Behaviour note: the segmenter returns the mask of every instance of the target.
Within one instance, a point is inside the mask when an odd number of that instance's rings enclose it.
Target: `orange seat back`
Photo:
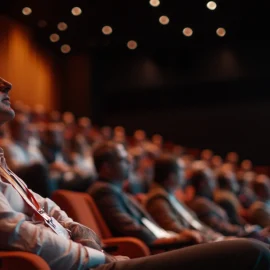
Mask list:
[[[66,212],[68,216],[72,218],[73,220],[82,224],[92,229],[100,238],[104,239],[112,237],[112,236],[107,226],[93,200],[87,193],[83,193],[64,190],[57,190],[52,194],[52,199],[60,208]]]

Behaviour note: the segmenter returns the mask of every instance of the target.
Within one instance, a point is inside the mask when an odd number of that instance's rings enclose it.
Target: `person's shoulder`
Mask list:
[[[257,201],[255,202],[250,206],[249,211],[251,213],[255,213],[257,211],[263,210],[270,213],[270,207],[269,207],[264,203],[260,201]]]
[[[87,192],[92,196],[93,196],[98,193],[105,192],[114,193],[115,191],[111,185],[107,183],[102,181],[96,180],[96,181],[92,183],[90,187],[88,188]]]
[[[168,194],[164,189],[157,187],[151,187],[151,188],[147,195],[146,196],[145,204],[149,204],[149,203],[154,201],[157,200],[163,199],[164,200],[169,200],[168,195]]]

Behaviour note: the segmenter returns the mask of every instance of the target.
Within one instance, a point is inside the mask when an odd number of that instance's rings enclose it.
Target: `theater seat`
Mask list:
[[[74,220],[94,230],[101,239],[107,251],[114,255],[119,255],[119,254],[127,256],[131,258],[135,258],[150,255],[150,252],[148,248],[143,242],[138,239],[131,237],[113,237],[108,228],[93,200],[87,193],[83,193],[75,192],[64,190],[56,190],[52,196],[52,200]]]
[[[34,254],[26,252],[8,251],[0,251],[0,269],[3,270],[15,270],[19,269],[24,270],[36,270],[40,269],[44,270],[48,270],[50,269],[47,263],[40,257]]]

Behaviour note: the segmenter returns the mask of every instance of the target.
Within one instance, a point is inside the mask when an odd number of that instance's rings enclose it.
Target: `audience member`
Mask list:
[[[176,190],[185,186],[185,180],[183,164],[170,156],[166,155],[155,160],[154,171],[154,179],[149,193],[145,202],[146,208],[157,223],[164,229],[178,233],[188,230],[191,233],[198,233],[207,241],[211,241],[220,239],[224,239],[222,235],[214,232],[211,228],[202,223],[197,217],[196,214],[183,203],[176,199],[174,193]]]
[[[258,224],[263,227],[265,227],[270,226],[270,178],[265,175],[258,175],[254,181],[252,183],[252,187],[258,199],[258,201],[254,202],[251,206],[249,210],[249,220],[254,224]]]

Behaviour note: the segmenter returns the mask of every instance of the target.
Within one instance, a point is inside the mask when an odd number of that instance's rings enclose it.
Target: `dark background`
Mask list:
[[[61,110],[68,110],[72,101],[72,110],[78,117],[83,112],[92,118],[94,125],[123,125],[130,135],[138,128],[144,129],[148,134],[161,133],[165,139],[193,148],[210,148],[222,155],[229,151],[237,151],[242,158],[251,158],[255,164],[269,165],[270,111],[269,75],[270,67],[268,8],[267,1],[245,1],[221,0],[217,1],[218,8],[214,11],[209,11],[205,6],[208,1],[189,1],[163,0],[158,8],[151,7],[148,0],[127,1],[95,0],[61,1],[36,1],[27,0],[23,1],[1,1],[4,12],[32,29],[38,42],[50,50],[57,56],[59,68],[65,69],[68,60],[79,55],[86,60],[91,68],[73,71],[79,81],[80,73],[87,73],[91,79],[87,90],[78,82],[78,94],[74,98],[74,89],[69,91],[69,81],[64,71],[62,75],[62,97]],[[60,21],[66,21],[69,26],[68,31],[61,33],[61,39],[72,45],[72,52],[68,55],[61,55],[59,47],[49,42],[48,35],[55,30],[55,24]],[[24,6],[31,6],[35,12],[27,18],[17,12]],[[83,14],[75,18],[70,15],[70,10],[74,5],[82,7]],[[105,37],[101,32],[101,27],[107,24],[113,26],[113,34]],[[138,41],[138,48],[133,51],[127,49],[126,42],[131,39]],[[183,36],[182,29],[187,26],[192,27],[194,32],[193,36],[189,38]],[[158,19],[162,15],[169,15],[170,23],[165,26],[159,24]],[[222,38],[218,37],[215,32],[218,27],[224,27],[228,33]],[[48,21],[48,26],[42,30],[36,26],[39,19]],[[88,97],[90,105],[82,109],[81,100]]]

